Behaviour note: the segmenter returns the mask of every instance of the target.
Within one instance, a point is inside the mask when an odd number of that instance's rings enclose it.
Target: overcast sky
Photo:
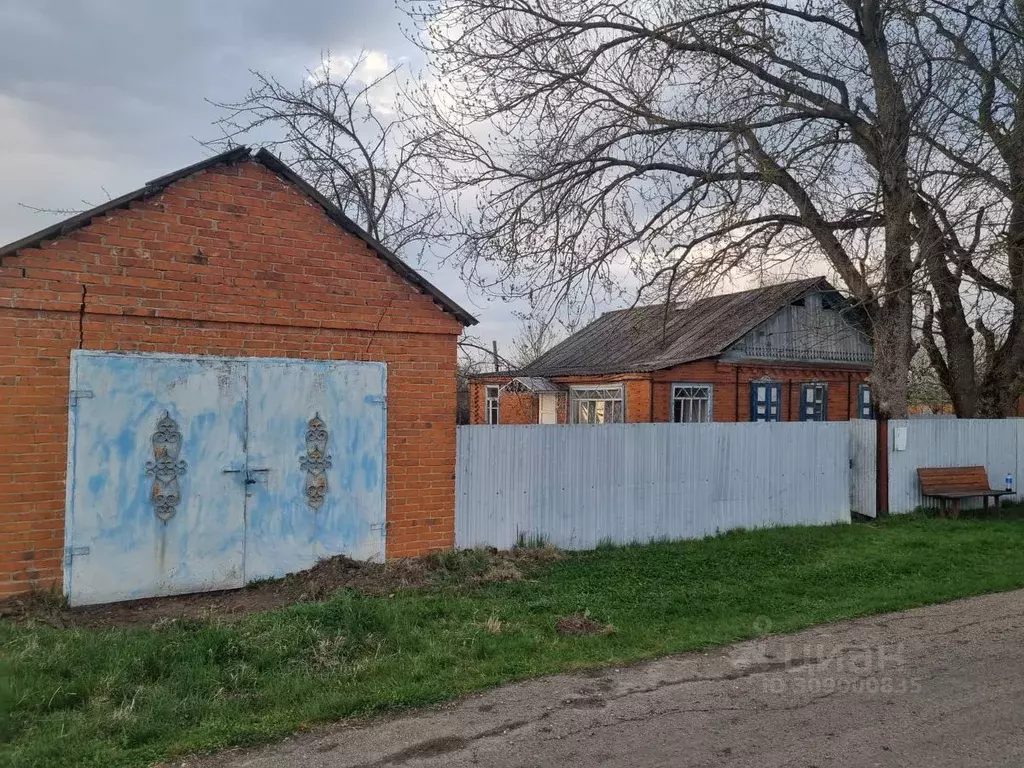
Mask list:
[[[399,26],[404,18],[390,0],[39,0],[0,0],[0,239],[3,244],[52,224],[58,217],[29,211],[19,203],[38,207],[80,209],[142,186],[146,181],[201,159],[209,153],[197,142],[218,135],[211,124],[220,113],[205,100],[232,101],[242,96],[251,83],[250,69],[269,71],[284,82],[297,82],[328,48],[334,57],[352,56],[365,49],[419,66],[417,51],[404,39]],[[497,338],[504,348],[517,328],[508,305],[469,296],[456,274],[424,265],[423,273],[482,320],[474,332],[486,339]]]

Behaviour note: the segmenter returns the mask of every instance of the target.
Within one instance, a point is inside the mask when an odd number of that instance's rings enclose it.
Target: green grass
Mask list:
[[[329,601],[251,615],[235,622],[172,622],[155,629],[68,630],[0,622],[0,764],[12,766],[65,765],[128,766],[224,746],[267,741],[314,723],[436,702],[501,682],[569,669],[620,663],[752,637],[767,626],[776,633],[818,623],[1024,586],[1024,518],[1018,510],[1000,520],[903,518],[872,524],[732,533],[703,541],[619,547],[604,544],[599,551],[574,554],[545,568],[528,581],[472,587],[449,586],[376,598],[341,592]],[[612,635],[564,638],[554,630],[557,617],[584,611],[617,627]]]

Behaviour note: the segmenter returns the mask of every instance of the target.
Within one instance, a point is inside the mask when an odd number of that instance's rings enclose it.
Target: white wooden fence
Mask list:
[[[460,547],[487,545],[503,548],[512,547],[520,536],[539,536],[563,548],[586,549],[606,540],[621,543],[669,538],[697,538],[736,528],[849,522],[851,509],[850,428],[847,422],[811,423],[632,424],[593,426],[471,426],[458,429],[456,544]]]

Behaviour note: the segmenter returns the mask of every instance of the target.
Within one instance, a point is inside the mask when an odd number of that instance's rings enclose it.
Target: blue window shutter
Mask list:
[[[750,387],[750,420],[755,422],[764,421],[763,414],[759,413],[758,407],[764,404],[760,402],[758,395],[759,393],[759,387],[763,387],[764,383],[751,382]]]
[[[801,385],[800,421],[827,421],[827,405],[828,395],[827,384],[813,383],[806,383]]]
[[[755,381],[750,383],[750,421],[757,422],[777,422],[781,420],[781,383],[769,381]]]
[[[858,414],[860,419],[874,419],[875,417],[871,392],[870,385],[866,383],[861,383],[858,388]]]

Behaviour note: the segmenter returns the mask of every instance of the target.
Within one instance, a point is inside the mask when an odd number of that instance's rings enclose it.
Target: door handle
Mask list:
[[[245,473],[245,485],[251,485],[260,482],[260,480],[253,478],[254,473],[266,473],[270,471],[270,468],[246,468],[230,466],[224,466],[221,471],[226,474],[238,474]]]
[[[266,473],[270,471],[269,468],[251,468],[247,470],[246,474],[245,485],[251,485],[256,484],[260,481],[251,476],[255,473]]]

